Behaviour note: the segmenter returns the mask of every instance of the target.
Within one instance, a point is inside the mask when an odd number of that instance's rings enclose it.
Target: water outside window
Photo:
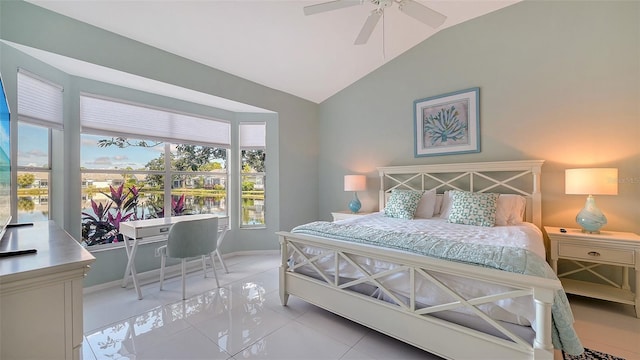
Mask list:
[[[17,194],[18,198],[17,209],[17,222],[26,222],[45,221],[49,219],[49,198],[50,166],[49,143],[51,129],[22,122],[18,122],[17,184]]]

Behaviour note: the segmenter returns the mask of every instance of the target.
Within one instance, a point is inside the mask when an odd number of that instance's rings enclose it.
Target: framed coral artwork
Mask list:
[[[480,152],[479,101],[479,88],[471,88],[414,101],[414,117],[415,157],[446,155]]]

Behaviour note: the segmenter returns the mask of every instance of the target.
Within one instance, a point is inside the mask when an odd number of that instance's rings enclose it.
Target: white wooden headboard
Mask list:
[[[383,210],[388,196],[393,189],[430,190],[434,189],[440,194],[447,190],[459,190],[475,192],[488,192],[518,194],[524,196],[527,200],[525,219],[541,228],[541,200],[540,183],[541,167],[545,160],[525,160],[521,161],[511,161],[422,165],[377,167],[380,178],[379,209]]]

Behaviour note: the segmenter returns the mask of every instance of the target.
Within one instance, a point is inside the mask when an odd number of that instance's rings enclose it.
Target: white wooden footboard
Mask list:
[[[455,359],[476,359],[480,356],[495,359],[553,359],[551,308],[556,290],[561,289],[561,283],[557,280],[546,279],[414,255],[387,249],[286,232],[278,232],[282,256],[279,274],[281,303],[286,306],[289,295],[293,295],[313,304],[444,358]],[[516,298],[529,295],[534,299],[536,316],[535,340],[531,343],[521,338],[498,321],[493,320],[479,310],[477,306],[503,299]],[[451,274],[465,278],[503,286],[510,289],[502,293],[466,299],[431,275],[437,273]],[[503,336],[495,336],[446,321],[428,314],[465,307]],[[415,281],[419,277],[428,280],[455,299],[447,303],[420,307],[416,304]],[[395,264],[395,268],[378,273],[371,273],[360,266],[361,278],[345,280],[340,276],[339,263],[346,261],[352,266],[358,267],[356,258],[361,256]],[[387,289],[380,279],[399,271],[408,272],[410,279],[408,299],[399,298],[393,289]],[[375,287],[393,301],[385,301],[347,289],[357,284],[366,284]],[[333,256],[335,266],[328,272],[316,264],[328,256]],[[307,255],[302,249],[307,246],[322,249],[322,254],[313,256]],[[313,277],[295,271],[305,266],[314,272]],[[295,263],[290,262],[291,255],[295,255],[297,259]]]

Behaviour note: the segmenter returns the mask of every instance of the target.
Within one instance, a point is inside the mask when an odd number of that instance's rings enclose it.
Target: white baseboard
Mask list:
[[[224,261],[225,260],[238,256],[259,255],[270,255],[279,254],[281,250],[253,250],[249,251],[240,251],[222,255]],[[160,268],[148,271],[137,274],[139,283],[141,286],[156,282],[159,282],[160,274]],[[122,278],[117,280],[83,288],[83,294],[89,294],[109,288],[120,287],[122,282]],[[180,275],[181,271],[180,263],[165,267],[165,279]],[[202,271],[202,264],[200,259],[195,259],[187,262],[187,273],[198,271]],[[133,284],[130,279],[126,287],[133,289]],[[215,263],[218,264],[215,270],[222,269],[218,261]]]

